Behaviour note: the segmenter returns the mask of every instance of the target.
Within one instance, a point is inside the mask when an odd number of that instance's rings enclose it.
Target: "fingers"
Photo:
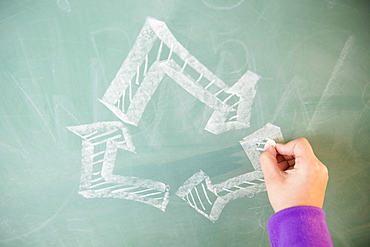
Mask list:
[[[290,167],[293,167],[295,165],[295,161],[294,157],[290,156],[283,156],[279,154],[277,154],[277,159],[278,165],[280,169],[280,170],[284,171]]]
[[[311,146],[307,139],[303,138],[299,138],[297,139],[292,141],[287,143],[288,144],[278,144],[276,145],[276,149],[278,153],[284,156],[291,156],[297,158],[301,157],[302,158],[308,158],[316,155],[314,155],[314,154]]]
[[[276,159],[277,153],[275,147],[271,145],[269,145],[265,151],[261,154],[260,159],[261,167],[264,174],[265,180],[268,181],[272,179],[276,178],[280,176],[281,169],[280,169],[278,164],[277,157]]]
[[[283,176],[283,171],[286,171],[295,167],[304,167],[312,170],[312,164],[317,163],[318,162],[311,162],[317,160],[316,156],[315,156],[311,146],[308,141],[304,138],[300,138],[290,142],[286,144],[276,144],[276,147],[270,145],[266,145],[266,150],[261,154],[260,159],[262,170],[266,179],[266,180]],[[310,166],[305,165],[307,164],[311,164]]]

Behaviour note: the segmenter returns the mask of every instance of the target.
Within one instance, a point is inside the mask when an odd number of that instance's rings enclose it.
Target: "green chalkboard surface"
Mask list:
[[[0,2],[0,246],[270,246],[265,223],[274,212],[269,203],[258,157],[267,138],[285,142],[303,136],[309,139],[317,155],[328,167],[330,176],[324,208],[334,244],[338,246],[367,246],[370,242],[369,180],[370,176],[370,41],[370,4],[366,1],[324,0],[300,1],[242,0],[169,0],[139,1],[24,0]]]

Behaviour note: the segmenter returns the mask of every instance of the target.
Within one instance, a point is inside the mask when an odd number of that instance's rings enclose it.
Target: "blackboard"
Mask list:
[[[270,246],[265,224],[273,212],[268,200],[258,158],[263,143],[269,138],[284,142],[303,136],[309,139],[317,155],[328,167],[330,176],[324,208],[334,244],[338,246],[366,246],[369,242],[369,200],[370,69],[370,4],[366,1],[322,0],[318,1],[222,0],[182,1],[174,0],[152,1],[128,1],[31,0],[27,1],[0,1],[0,169],[0,246]]]

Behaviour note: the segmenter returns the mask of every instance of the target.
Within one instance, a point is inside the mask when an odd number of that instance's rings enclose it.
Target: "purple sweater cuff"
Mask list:
[[[329,231],[326,224],[325,213],[321,208],[310,206],[298,206],[285,209],[278,212],[271,217],[268,222],[267,225],[270,241],[273,247],[297,246],[301,247],[306,246],[324,247],[333,246]]]

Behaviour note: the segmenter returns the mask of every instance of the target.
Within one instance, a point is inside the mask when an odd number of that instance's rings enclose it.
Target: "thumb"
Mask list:
[[[275,178],[275,179],[281,176],[281,172],[278,166],[277,157],[276,159],[277,153],[277,152],[274,146],[270,145],[266,146],[265,150],[260,156],[260,162],[263,174],[264,174],[265,180],[270,180]]]

